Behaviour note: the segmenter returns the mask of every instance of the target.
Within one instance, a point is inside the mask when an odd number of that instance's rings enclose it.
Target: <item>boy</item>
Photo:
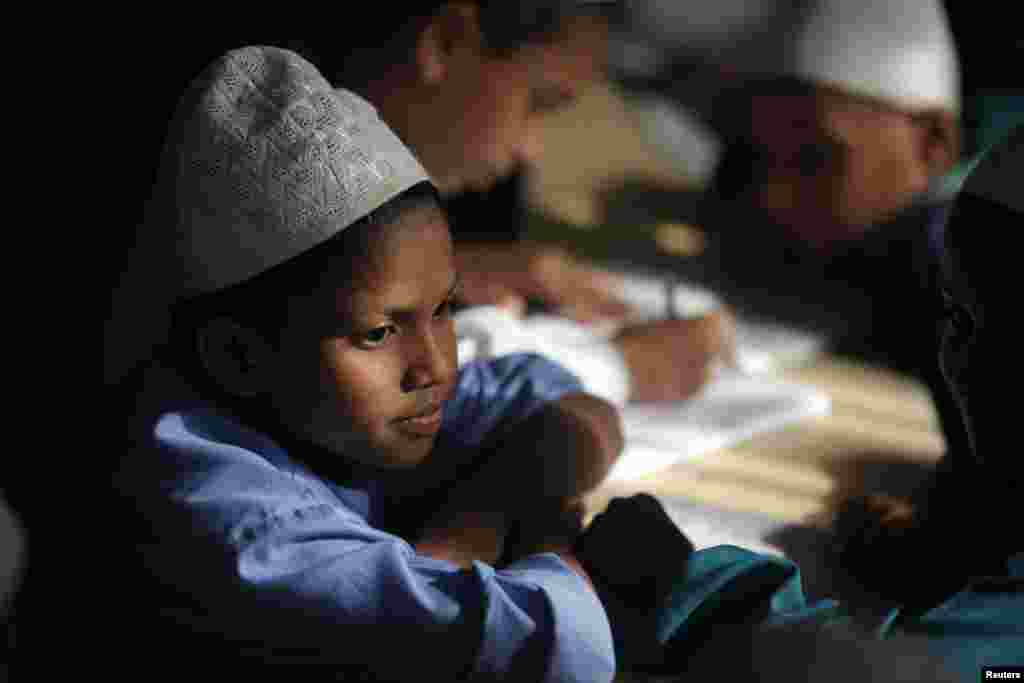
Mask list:
[[[587,322],[620,317],[629,312],[617,296],[614,277],[574,261],[563,249],[514,240],[526,219],[507,179],[515,172],[526,172],[538,149],[537,130],[546,115],[570,105],[603,72],[609,17],[619,11],[621,3],[553,0],[519,3],[456,0],[420,3],[411,14],[405,6],[383,6],[363,14],[360,35],[327,44],[308,43],[311,57],[331,82],[359,93],[376,106],[387,123],[414,152],[437,183],[449,209],[456,240],[456,259],[463,281],[460,304],[511,307],[520,317],[529,302],[539,302],[567,318]],[[650,401],[687,399],[704,387],[729,329],[724,316],[708,315],[693,319],[659,321],[630,325],[609,339],[583,326],[565,326],[585,342],[565,348],[549,343],[544,351],[569,368],[581,356],[595,386],[610,385],[604,399]],[[496,194],[480,194],[496,183],[500,185]],[[515,320],[505,320],[505,327],[516,328]],[[530,329],[523,325],[523,338],[530,338]]]
[[[1024,214],[1019,185],[1024,173],[1024,127],[1019,127],[982,159],[958,195],[944,240],[943,287],[947,305],[942,334],[940,365],[959,406],[971,449],[954,457],[925,516],[904,537],[891,539],[888,556],[877,559],[880,571],[912,575],[888,609],[852,610],[829,599],[810,604],[802,593],[798,569],[789,562],[724,545],[694,552],[658,611],[635,616],[623,648],[640,666],[663,673],[687,673],[683,680],[725,677],[761,680],[952,680],[977,680],[985,667],[1024,667],[1024,539],[1020,532],[1019,492],[1024,479],[1024,465],[1005,445],[1012,442],[1012,421],[1002,419],[1003,395],[993,391],[1006,376],[997,347],[1009,336],[1010,317],[993,317],[994,296],[1005,287],[1004,271],[997,263],[1001,231],[1011,230]],[[602,516],[598,514],[584,538],[584,545],[612,546],[620,542],[614,535],[601,539]],[[618,569],[624,576],[643,563],[636,559]],[[613,611],[612,625],[617,628],[625,619]],[[598,554],[599,547],[581,554]]]
[[[515,240],[524,219],[520,198],[504,178],[527,164],[536,144],[536,128],[545,114],[571,103],[601,71],[607,19],[617,3],[552,0],[518,3],[455,0],[424,2],[411,6],[391,4],[363,8],[356,28],[329,42],[307,41],[296,46],[332,83],[365,97],[423,164],[443,196],[456,241],[455,259],[462,278],[458,301],[469,306],[494,304],[524,312],[528,301],[538,301],[562,315],[582,321],[621,316],[627,312],[607,274],[574,261],[565,250]],[[588,341],[559,353],[556,360],[569,368],[576,357],[586,358],[588,387],[609,386],[602,397],[614,400],[682,400],[696,393],[706,382],[728,327],[721,316],[709,315],[696,319],[660,321],[630,326],[611,340],[583,326],[574,326],[575,335]],[[116,376],[131,357],[132,344],[118,343],[117,327],[112,325],[108,343],[108,373]],[[483,190],[498,180],[504,187],[483,196],[467,189]]]
[[[157,611],[165,624],[187,628],[217,656],[250,649],[262,664],[306,662],[330,673],[388,680],[510,677],[525,680],[611,680],[614,664],[607,619],[571,546],[579,524],[573,504],[603,478],[621,449],[621,435],[613,407],[580,391],[576,378],[537,356],[519,355],[457,369],[450,309],[458,285],[447,224],[425,171],[363,99],[332,89],[312,65],[290,51],[252,46],[228,53],[202,74],[184,100],[169,141],[164,190],[172,210],[170,226],[151,225],[153,282],[166,282],[174,316],[172,340],[139,380],[133,447],[118,464],[115,486],[140,516],[138,558],[146,572],[132,598],[142,616]]]
[[[961,84],[959,48],[951,32],[944,3],[934,0],[848,2],[820,0],[798,6],[791,3],[754,3],[728,18],[715,6],[702,11],[700,23],[658,0],[644,0],[632,6],[639,19],[681,54],[700,55],[732,71],[732,82],[711,98],[710,115],[728,143],[711,193],[701,210],[701,221],[713,234],[701,276],[742,310],[749,309],[829,333],[836,351],[879,362],[912,375],[929,386],[946,440],[948,459],[968,449],[957,406],[937,362],[936,334],[944,304],[938,295],[943,247],[942,229],[963,176],[991,144],[1024,119],[1024,100],[1016,93],[996,98]],[[901,595],[917,580],[893,582],[894,572],[873,570],[890,553],[884,546],[873,550],[870,537],[884,518],[893,521],[896,532],[907,509],[928,497],[927,485],[910,499],[841,501],[836,527],[841,537],[841,562],[875,590]],[[991,54],[1004,55],[1009,46],[985,43]],[[703,35],[696,28],[712,24],[715,29]]]

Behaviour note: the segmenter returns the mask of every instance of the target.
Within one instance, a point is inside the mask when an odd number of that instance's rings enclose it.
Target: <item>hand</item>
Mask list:
[[[525,312],[527,299],[536,299],[565,316],[581,322],[590,322],[602,319],[621,319],[629,313],[629,308],[616,293],[622,289],[619,278],[612,274],[579,262],[561,247],[527,242],[509,244],[461,244],[456,246],[456,262],[461,280],[460,302],[470,305],[499,305],[520,313]]]
[[[503,552],[506,529],[506,521],[504,515],[496,512],[478,512],[462,511],[450,516],[438,515],[427,524],[415,546],[416,551],[420,554],[450,561],[462,567],[469,567],[474,560],[492,565],[496,564]]]
[[[982,526],[972,523],[969,504],[957,509],[957,526],[963,531],[956,533],[953,525],[932,523],[923,512],[921,503],[910,498],[876,494],[848,498],[841,506],[833,523],[835,538],[833,550],[835,562],[860,585],[878,597],[914,607],[934,604],[960,588],[974,570],[973,564],[982,556],[976,543],[985,537]]]
[[[546,552],[553,552],[559,554],[570,554],[583,529],[584,506],[578,499],[533,510],[518,521],[508,538],[503,559],[507,562],[512,562],[524,556]]]
[[[632,609],[646,610],[655,609],[671,590],[675,582],[683,575],[694,546],[667,514],[658,500],[649,494],[636,494],[625,498],[613,498],[606,509],[596,516],[576,544],[576,555],[601,589],[614,595],[617,601]]]
[[[688,399],[697,393],[708,381],[713,361],[732,352],[732,320],[725,312],[715,311],[698,318],[654,321],[625,327],[614,336],[613,342],[621,353],[631,376],[631,401],[676,401]]]
[[[543,553],[553,553],[557,555],[578,574],[593,588],[593,583],[588,573],[576,556],[574,549],[583,528],[584,506],[577,498],[552,507],[536,510],[519,521],[514,530],[509,536],[502,561],[507,565],[527,556]]]
[[[597,515],[576,543],[576,556],[589,574],[608,615],[621,664],[631,670],[654,671],[660,667],[663,649],[657,638],[658,619],[673,587],[685,576],[686,566],[694,547],[666,513],[656,498],[646,494],[639,494],[626,498],[613,498],[605,511]]]

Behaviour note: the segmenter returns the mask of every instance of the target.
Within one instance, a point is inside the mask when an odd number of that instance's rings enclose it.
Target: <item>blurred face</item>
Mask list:
[[[753,155],[753,177],[745,198],[796,238],[823,249],[841,241],[859,238],[868,227],[888,218],[903,209],[929,186],[929,169],[921,154],[921,130],[910,115],[828,90],[816,89],[805,94],[757,95],[752,100],[750,139]]]
[[[450,307],[456,282],[447,222],[439,209],[432,206],[409,209],[393,225],[373,227],[355,261],[338,270],[352,269],[355,275],[345,281],[327,274],[317,292],[291,305],[288,328],[281,340],[273,400],[277,411],[291,430],[346,458],[376,467],[407,468],[418,464],[429,454],[441,423],[441,406],[452,390],[456,367],[456,346]]]
[[[600,67],[601,42],[603,35],[598,27],[581,18],[573,22],[553,42],[527,46],[510,53],[495,53],[483,47],[464,51],[450,62],[448,75],[433,106],[432,116],[420,121],[419,141],[409,140],[445,194],[467,189],[485,190],[522,163],[528,163],[538,153],[536,130],[543,115],[573,102],[582,88],[593,80]]]

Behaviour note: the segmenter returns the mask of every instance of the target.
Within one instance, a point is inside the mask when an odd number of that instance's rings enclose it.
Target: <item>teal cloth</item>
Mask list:
[[[952,197],[958,192],[966,178],[989,149],[998,142],[1015,127],[1024,123],[1024,94],[1005,92],[988,92],[976,94],[966,99],[962,113],[963,147],[962,160],[940,180],[939,196]]]
[[[802,589],[800,571],[794,563],[783,558],[760,554],[725,544],[698,551],[691,556],[686,569],[657,615],[657,640],[670,652],[679,653],[698,646],[702,633],[707,633],[716,624],[746,623],[766,628],[812,624],[825,628],[854,621],[851,609],[835,600],[808,601]],[[947,668],[970,681],[976,681],[982,666],[1024,666],[1024,552],[1011,556],[1005,575],[980,577],[936,606],[917,614],[893,607],[874,630],[874,637],[887,638],[901,634],[924,636]]]

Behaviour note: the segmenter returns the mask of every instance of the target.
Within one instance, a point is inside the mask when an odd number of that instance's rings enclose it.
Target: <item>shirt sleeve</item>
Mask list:
[[[585,391],[578,378],[559,364],[533,353],[515,353],[470,362],[460,367],[456,385],[451,399],[446,403],[441,438],[458,448],[473,448],[479,446],[500,423],[510,424],[530,416],[543,406],[568,394]]]
[[[142,452],[146,480],[131,479],[140,509],[159,532],[160,542],[147,549],[147,563],[162,581],[190,594],[203,612],[192,616],[191,629],[210,629],[244,643],[270,644],[275,656],[304,657],[340,671],[357,671],[373,680],[457,679],[482,680],[610,681],[614,674],[614,657],[608,621],[597,598],[581,578],[553,554],[535,555],[501,571],[477,562],[470,570],[417,554],[404,540],[371,527],[361,515],[345,505],[327,484],[299,467],[285,467],[286,456],[266,440],[214,415],[168,413],[156,422],[154,457]]]
[[[457,313],[454,320],[459,349],[460,363],[515,354],[531,353],[543,356],[561,366],[579,379],[585,391],[621,407],[628,401],[631,385],[631,376],[622,354],[609,337],[608,332],[596,326],[582,324],[564,317],[549,315],[534,315],[524,318],[516,316],[501,308],[492,306],[473,306]]]

